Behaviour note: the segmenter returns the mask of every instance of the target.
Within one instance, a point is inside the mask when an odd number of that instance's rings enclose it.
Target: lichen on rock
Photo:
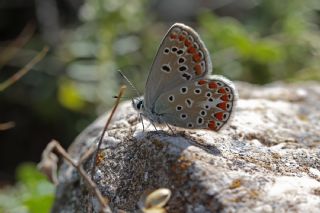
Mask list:
[[[131,212],[137,211],[139,198],[147,192],[160,188],[168,188],[173,193],[165,209],[170,212],[318,212],[320,205],[320,107],[320,86],[315,83],[288,84],[276,83],[264,86],[258,86],[238,82],[237,86],[240,98],[233,118],[229,125],[218,133],[204,130],[175,129],[175,135],[165,128],[156,131],[145,122],[146,129],[142,132],[142,125],[137,114],[132,108],[130,102],[124,102],[119,108],[113,122],[103,140],[103,146],[99,152],[96,172],[94,179],[103,195],[109,198],[111,208],[115,211],[119,209]],[[59,170],[59,180],[53,212],[86,212],[88,205],[94,200],[81,179],[72,167],[64,163]],[[70,147],[69,152],[74,159],[78,159],[90,146],[94,146],[101,133],[107,115],[103,115],[79,135]],[[90,172],[91,158],[83,167]]]

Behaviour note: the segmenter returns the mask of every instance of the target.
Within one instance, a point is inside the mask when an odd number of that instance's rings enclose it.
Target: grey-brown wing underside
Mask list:
[[[208,51],[197,33],[189,27],[178,23],[171,27],[165,36],[159,48],[151,68],[147,81],[145,89],[145,106],[147,109],[151,109],[156,101],[162,93],[169,91],[178,85],[187,84],[205,76],[212,68],[211,62]]]
[[[212,79],[203,78],[193,82],[184,85],[178,86],[173,89],[162,94],[156,102],[155,105],[155,113],[160,115],[162,121],[174,126],[186,128],[203,129],[209,129],[214,131],[218,131],[227,123],[231,116],[237,97],[233,83],[222,76],[213,76]]]

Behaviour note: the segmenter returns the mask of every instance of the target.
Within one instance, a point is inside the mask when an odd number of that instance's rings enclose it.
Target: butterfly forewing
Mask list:
[[[212,68],[211,62],[209,54],[199,36],[196,32],[189,27],[182,24],[174,24],[169,30],[165,36],[160,46],[155,58],[146,84],[144,100],[144,111],[141,113],[153,122],[158,123],[165,123],[178,127],[198,129],[209,129],[215,131],[220,130],[227,122],[230,118],[235,104],[236,96],[236,92],[232,83],[223,77],[215,76],[211,79],[209,79],[208,73]]]
[[[198,79],[203,78],[212,68],[208,52],[205,47],[198,34],[189,27],[182,24],[174,24],[169,30],[165,36],[160,46],[155,58],[146,84],[145,93],[145,106],[147,109],[151,109],[155,107],[155,103],[161,94],[168,92],[178,85],[188,84]]]
[[[163,121],[175,126],[187,128],[204,129],[209,129],[215,131],[220,130],[224,124],[228,121],[231,116],[236,97],[235,96],[235,92],[233,84],[223,77],[217,76],[213,79],[202,79],[182,85],[180,85],[169,91],[161,95],[157,101],[155,110],[161,117]]]

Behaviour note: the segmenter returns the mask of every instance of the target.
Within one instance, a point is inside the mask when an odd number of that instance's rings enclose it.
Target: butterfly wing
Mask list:
[[[145,93],[145,109],[153,110],[156,101],[160,95],[167,91],[169,91],[178,85],[186,84],[188,82],[192,82],[196,79],[204,77],[212,67],[208,52],[198,34],[194,30],[187,26],[176,22],[169,30],[165,36],[160,46],[155,58],[146,84]]]
[[[202,79],[182,85],[177,86],[171,90],[164,93],[157,99],[155,106],[155,113],[161,116],[161,120],[171,125],[184,128],[205,129],[209,129],[215,131],[219,131],[227,122],[231,116],[237,95],[236,94],[234,86],[231,81],[228,80],[221,76],[213,76],[212,79]]]

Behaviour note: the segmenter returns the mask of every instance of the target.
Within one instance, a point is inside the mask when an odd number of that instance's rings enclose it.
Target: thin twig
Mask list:
[[[29,41],[33,34],[35,30],[35,24],[32,20],[31,22],[28,22],[18,37],[13,41],[6,47],[0,52],[0,68],[7,63],[10,59],[14,57],[21,48]]]
[[[15,123],[11,121],[3,123],[0,123],[0,131],[2,131],[10,129],[14,127],[15,125]]]
[[[89,190],[93,192],[96,196],[99,202],[102,207],[102,209],[104,209],[108,208],[108,206],[109,200],[102,195],[97,186],[86,173],[83,168],[82,166],[82,162],[86,159],[82,158],[81,157],[82,161],[78,163],[77,163],[72,160],[70,156],[64,149],[56,140],[53,140],[47,145],[52,147],[52,151],[54,150],[59,154],[69,163],[78,171],[80,175],[84,180],[86,184],[89,188]],[[91,153],[88,154],[85,154],[86,157],[89,157],[92,152],[95,150],[91,150]]]
[[[110,212],[109,202],[110,202],[108,198],[103,196],[100,191],[96,184],[93,180],[93,175],[94,175],[98,152],[100,148],[104,135],[119,104],[120,100],[123,95],[124,91],[126,87],[122,86],[119,91],[118,97],[105,125],[98,144],[97,148],[93,147],[86,151],[80,158],[77,163],[73,161],[69,154],[63,148],[56,140],[52,140],[47,146],[42,155],[42,161],[38,164],[38,168],[43,171],[45,170],[43,169],[50,170],[42,167],[45,165],[51,165],[43,163],[51,160],[53,151],[55,151],[61,156],[77,170],[79,174],[83,179],[89,189],[97,198],[101,206],[101,212]],[[94,153],[94,159],[91,172],[91,179],[90,177],[83,168],[82,164],[93,154]],[[51,172],[47,173],[48,179],[54,179],[50,176],[55,175]],[[88,212],[91,212],[91,206]]]
[[[44,58],[44,57],[47,53],[49,49],[48,47],[44,47],[41,52],[36,55],[30,62],[16,73],[8,79],[0,84],[0,92],[1,92],[6,89],[10,86],[16,82],[31,70],[32,67]]]
[[[122,86],[119,91],[115,104],[107,121],[105,125],[102,133],[99,140],[97,148],[94,155],[93,160],[91,174],[91,176],[92,180],[95,172],[96,164],[98,153],[100,149],[102,142],[103,139],[106,131],[117,108],[119,104],[120,100],[123,95],[124,91],[126,88],[126,86]]]

